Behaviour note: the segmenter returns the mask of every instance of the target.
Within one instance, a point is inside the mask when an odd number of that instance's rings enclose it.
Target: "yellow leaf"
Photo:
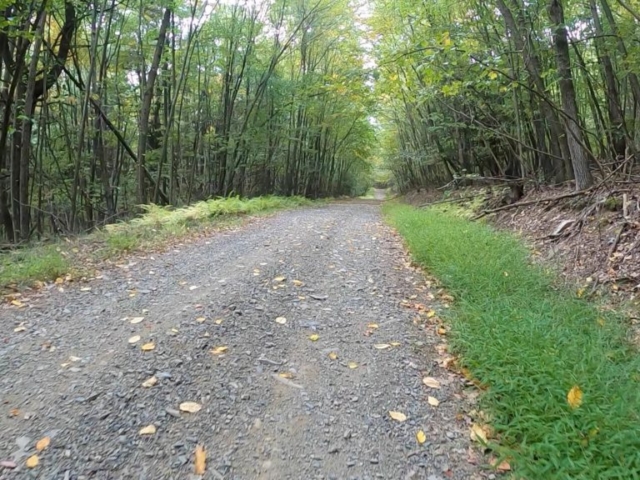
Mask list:
[[[195,402],[184,402],[179,405],[180,410],[184,412],[192,413],[196,413],[201,410],[202,406],[199,404]]]
[[[151,424],[152,425],[149,425],[140,429],[139,434],[142,435],[151,435],[155,434],[157,430],[156,429],[155,425]]]
[[[441,388],[441,386],[440,382],[436,379],[432,377],[424,377],[423,379],[423,383],[428,387],[437,389]]]
[[[358,368],[359,365],[355,362],[350,362],[349,361],[348,366],[350,369],[354,369]]]
[[[317,334],[313,334],[308,337],[309,339],[310,340],[314,342],[318,340],[319,339],[319,335]]]
[[[427,313],[427,317],[430,318],[431,318],[435,317],[436,313],[434,310],[429,310]]]
[[[439,400],[434,397],[430,396],[428,396],[428,403],[433,406],[435,407],[439,406]]]
[[[390,343],[391,346],[396,347],[400,346],[402,344],[399,342],[395,341]]]
[[[134,335],[136,336],[133,336],[128,339],[128,343],[133,344],[137,343],[142,338],[138,335]]]
[[[497,79],[498,75],[495,71],[491,71],[490,73],[489,71],[488,77],[492,80],[493,80]]]
[[[143,382],[142,385],[145,388],[150,388],[157,384],[158,379],[154,376],[151,377]]]
[[[406,415],[400,412],[396,411],[389,411],[389,414],[391,418],[399,422],[403,422],[407,419]]]
[[[597,321],[597,324],[602,327],[606,326],[605,325],[605,320],[603,318],[599,318]]]
[[[194,473],[197,475],[204,475],[206,468],[206,453],[204,449],[201,445],[197,445],[195,452]]]
[[[292,282],[295,286],[299,287],[304,285],[304,282],[303,282],[299,280],[293,280],[293,282]]]
[[[141,350],[144,351],[151,351],[155,349],[155,345],[152,341],[141,346]]]
[[[26,331],[26,327],[22,326],[17,326],[19,327],[14,328],[14,332],[16,332],[17,333]]]
[[[426,439],[426,433],[425,435],[424,431],[421,430],[416,433],[416,439],[419,444],[421,444],[425,443]]]
[[[286,277],[282,276],[278,276],[273,279],[274,282],[284,282],[286,279]]]
[[[278,317],[275,319],[276,323],[283,325],[286,324],[287,320],[285,317]]]
[[[293,373],[289,372],[281,372],[283,373],[279,373],[280,378],[293,379],[294,377]]]
[[[12,300],[10,303],[15,306],[18,307],[23,307],[24,305],[21,301],[17,300]]]
[[[471,440],[477,442],[486,444],[488,441],[487,435],[485,431],[481,426],[477,424],[473,424],[471,427],[470,436]]]
[[[328,355],[328,357],[332,360],[336,360],[338,358],[338,354],[335,352],[330,352]]]
[[[214,322],[217,326],[218,325],[222,324],[223,320],[224,319],[218,319],[214,320]]]
[[[580,298],[584,295],[585,291],[585,288],[579,288],[576,293],[578,298]]]
[[[196,322],[201,323],[205,322],[206,320],[206,318],[204,317],[198,317],[197,319],[196,317]]]
[[[569,391],[567,395],[567,401],[570,407],[573,409],[580,407],[582,403],[583,393],[579,386],[575,385]]]
[[[36,444],[36,449],[37,451],[41,451],[47,448],[50,444],[50,437],[43,437],[43,438],[39,440]]]
[[[379,327],[379,325],[375,323],[371,323],[367,325],[367,328],[372,329],[378,329]]]
[[[225,346],[219,346],[217,347],[216,347],[209,352],[213,354],[214,355],[220,355],[227,351],[229,347]]]
[[[383,350],[386,349],[391,348],[391,345],[389,344],[375,344],[374,347],[375,348],[379,350]]]
[[[135,317],[130,320],[130,323],[135,324],[141,323],[144,319],[144,317]]]
[[[28,468],[32,468],[36,467],[39,463],[39,459],[37,455],[31,455],[26,461],[26,465]]]

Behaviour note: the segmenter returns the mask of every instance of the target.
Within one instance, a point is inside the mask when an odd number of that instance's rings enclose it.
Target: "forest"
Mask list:
[[[440,0],[421,3],[409,0],[352,1],[348,0],[170,0],[156,3],[148,0],[3,0],[0,36],[0,237],[12,244],[59,234],[81,233],[135,215],[143,204],[183,206],[198,200],[228,196],[299,195],[311,198],[364,194],[381,170],[391,171],[397,191],[444,185],[464,175],[553,184],[574,181],[578,190],[588,189],[606,175],[623,174],[631,182],[638,147],[640,100],[638,23],[640,8],[633,0]]]

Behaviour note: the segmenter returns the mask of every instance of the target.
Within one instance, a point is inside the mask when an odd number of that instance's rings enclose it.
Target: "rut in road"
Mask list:
[[[194,475],[194,453],[197,443],[205,448],[207,460],[205,479],[461,479],[484,478],[468,461],[468,428],[461,415],[468,407],[462,380],[440,367],[437,345],[442,343],[432,326],[402,302],[432,304],[433,297],[420,273],[410,269],[400,241],[382,221],[378,206],[352,203],[284,212],[161,254],[132,259],[83,285],[65,287],[63,293],[54,285],[31,298],[27,308],[2,307],[0,358],[0,459],[12,468],[0,468],[0,478],[83,479],[184,479]],[[424,376],[438,378],[443,388],[430,390],[421,382]],[[180,404],[189,401],[202,407],[197,413],[181,412]],[[45,436],[51,439],[49,447],[38,453],[34,443]],[[391,419],[389,411],[402,412],[407,418],[403,423]],[[37,453],[39,465],[29,470],[24,462]],[[139,435],[141,428],[154,425],[155,434]],[[427,440],[419,445],[415,434],[423,430]],[[428,395],[441,401],[437,408],[427,403]],[[158,383],[146,388],[141,384],[153,376]],[[153,344],[153,350],[142,351],[144,344]]]

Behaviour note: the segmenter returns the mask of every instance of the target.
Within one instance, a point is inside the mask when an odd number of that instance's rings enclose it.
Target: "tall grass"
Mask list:
[[[491,413],[498,440],[492,447],[500,454],[511,457],[516,468],[514,478],[536,479],[640,479],[640,357],[626,339],[627,329],[621,320],[613,315],[603,315],[596,306],[578,298],[575,293],[558,287],[554,279],[529,262],[528,252],[516,238],[455,215],[432,210],[419,210],[400,205],[385,206],[388,218],[405,239],[413,256],[444,283],[457,300],[449,317],[452,329],[450,340],[452,348],[460,355],[461,363],[489,388],[482,399],[482,407]],[[572,409],[567,402],[567,393],[576,384],[585,393],[580,408]]]
[[[110,225],[95,233],[77,240],[80,252],[87,250],[86,245],[91,244],[89,250],[100,258],[104,258],[135,250],[158,246],[171,240],[176,240],[238,216],[264,213],[286,208],[292,208],[313,204],[310,200],[300,197],[263,196],[249,199],[233,197],[199,202],[184,208],[161,207],[154,205],[144,206],[145,214],[126,222]],[[82,262],[82,254],[74,255],[73,259],[63,256],[57,244],[24,249],[0,255],[0,288],[8,285],[51,280],[66,273],[75,266],[74,262]]]

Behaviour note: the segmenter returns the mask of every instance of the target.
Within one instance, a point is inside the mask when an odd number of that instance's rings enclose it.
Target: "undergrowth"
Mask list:
[[[0,255],[0,288],[14,284],[24,284],[40,281],[52,280],[68,272],[75,267],[82,269],[82,264],[119,255],[123,253],[160,246],[214,226],[226,224],[242,215],[254,215],[282,209],[310,205],[311,201],[301,197],[288,197],[265,196],[248,199],[235,197],[216,199],[199,202],[184,208],[161,207],[154,205],[144,205],[145,214],[129,221],[110,225],[92,234],[73,241],[74,248],[69,249],[69,243],[60,242],[49,245],[26,248]],[[87,258],[86,251],[90,252],[91,258]]]
[[[405,239],[414,258],[438,278],[456,299],[448,320],[451,324],[450,344],[464,366],[488,388],[481,401],[481,407],[490,413],[497,440],[489,446],[503,458],[509,458],[515,469],[513,478],[532,480],[545,479],[639,479],[640,474],[640,357],[627,340],[627,328],[621,319],[611,314],[604,315],[596,306],[559,287],[554,278],[529,262],[528,252],[514,236],[494,231],[487,225],[471,222],[452,212],[421,210],[395,204],[385,206],[386,215]],[[584,392],[582,405],[573,410],[567,402],[567,392],[576,385]]]

